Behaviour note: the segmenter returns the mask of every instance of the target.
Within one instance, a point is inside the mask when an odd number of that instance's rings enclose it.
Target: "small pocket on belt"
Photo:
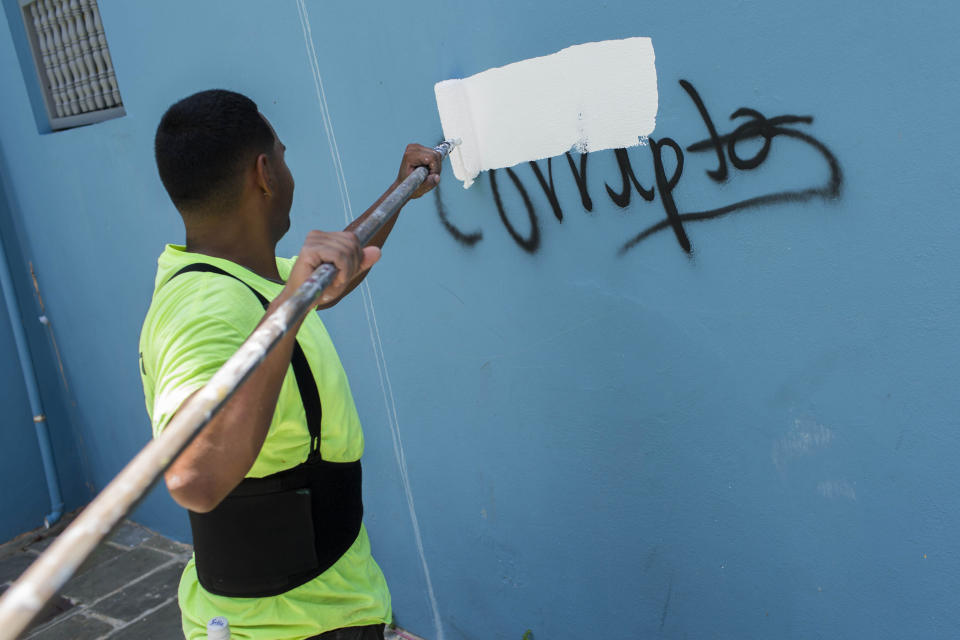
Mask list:
[[[199,582],[212,593],[237,597],[261,597],[282,592],[289,588],[291,577],[311,573],[319,567],[316,551],[310,488],[302,488],[258,495],[230,495],[213,510],[204,514],[190,513]]]

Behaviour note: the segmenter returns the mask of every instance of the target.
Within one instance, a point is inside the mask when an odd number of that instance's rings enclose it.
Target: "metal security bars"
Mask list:
[[[115,74],[96,0],[20,0],[20,6],[44,98],[51,129],[56,130],[79,126],[125,115]]]

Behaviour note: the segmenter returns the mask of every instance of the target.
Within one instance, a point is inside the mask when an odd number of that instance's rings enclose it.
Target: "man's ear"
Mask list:
[[[268,154],[264,153],[260,153],[256,158],[255,165],[255,179],[258,187],[266,198],[272,196],[272,174],[271,176],[272,167],[269,161]]]

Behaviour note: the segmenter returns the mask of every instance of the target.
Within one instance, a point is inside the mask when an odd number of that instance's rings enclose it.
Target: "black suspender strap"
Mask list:
[[[291,361],[305,413],[311,440],[310,452],[307,461],[311,462],[320,457],[322,407],[314,376],[304,353],[298,341],[295,341]],[[183,267],[167,280],[167,282],[182,274],[190,272],[201,272],[214,273],[231,277],[248,287],[260,302],[266,311],[269,301],[253,287],[238,277],[216,266],[205,263],[195,263]]]
[[[321,427],[321,403],[315,380],[300,344],[295,342],[291,360],[311,439],[310,454],[305,462],[267,476],[245,478],[213,509],[205,513],[189,512],[194,545],[198,581],[204,590],[217,595],[242,598],[260,598],[278,595],[312,580],[331,567],[348,551],[360,534],[363,514],[361,462],[326,462],[320,455]],[[194,263],[181,269],[169,279],[193,271],[226,275],[239,281],[250,289],[265,309],[270,305],[267,299],[241,278],[208,263]]]

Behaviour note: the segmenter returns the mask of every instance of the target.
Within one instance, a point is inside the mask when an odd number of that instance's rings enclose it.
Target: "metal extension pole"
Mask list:
[[[332,264],[323,264],[315,270],[293,295],[268,316],[202,389],[183,405],[160,435],[145,446],[0,598],[0,640],[16,639],[47,602],[62,588],[92,551],[134,507],[199,432],[225,404],[236,390],[291,327],[307,315],[323,291],[334,280],[337,270]],[[354,231],[361,244],[366,245],[382,226],[394,217],[428,175],[426,167],[417,167]],[[444,158],[455,145],[456,141],[444,141],[434,149]]]

